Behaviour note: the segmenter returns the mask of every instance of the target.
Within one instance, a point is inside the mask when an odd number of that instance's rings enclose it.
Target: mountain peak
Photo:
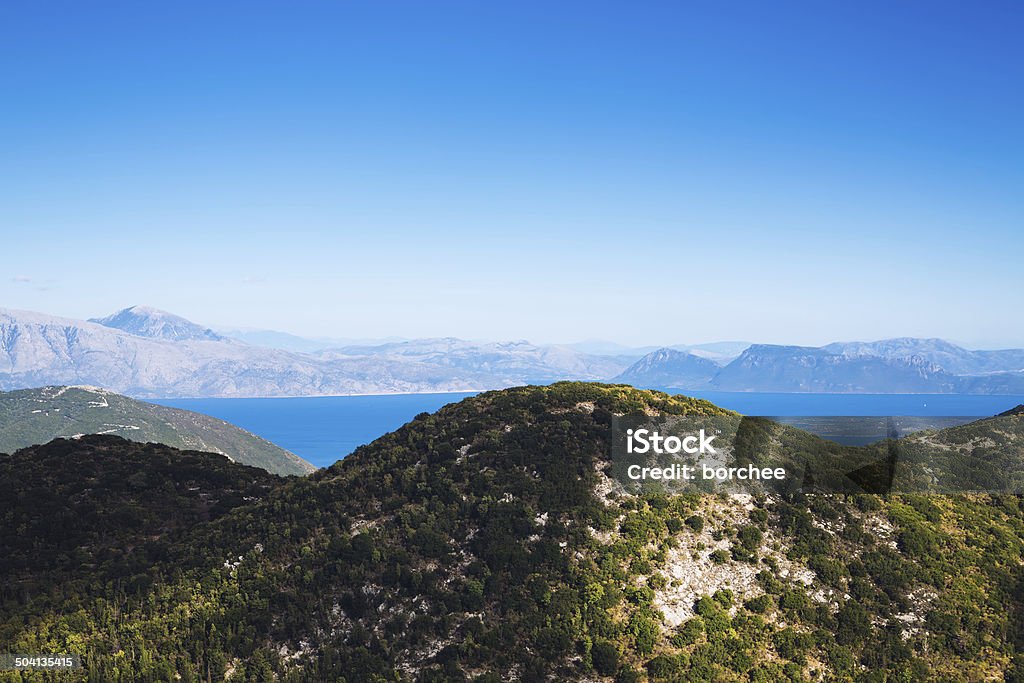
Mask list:
[[[717,363],[689,352],[663,347],[648,354],[637,361],[614,380],[639,386],[656,387],[699,388],[707,384],[720,368]]]
[[[148,306],[136,305],[121,310],[107,317],[90,319],[90,321],[115,329],[121,330],[137,336],[174,341],[197,340],[217,341],[224,338],[212,331],[174,314]]]

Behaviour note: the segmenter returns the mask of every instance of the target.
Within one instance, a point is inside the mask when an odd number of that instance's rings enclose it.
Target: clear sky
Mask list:
[[[39,2],[0,3],[0,306],[85,318],[144,302],[204,323],[348,337],[447,336],[551,342],[598,338],[638,345],[729,339],[806,344],[907,335],[944,337],[977,346],[1024,345],[1024,4],[1017,2],[461,2]]]

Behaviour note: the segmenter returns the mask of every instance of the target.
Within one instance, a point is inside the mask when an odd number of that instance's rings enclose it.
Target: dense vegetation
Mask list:
[[[1,458],[4,532],[0,555],[13,552],[14,562],[1,565],[0,639],[8,651],[84,653],[89,681],[223,680],[352,681],[423,680],[803,681],[1020,680],[1024,576],[1024,513],[1016,496],[721,495],[622,495],[606,477],[611,416],[626,413],[725,415],[710,403],[615,385],[564,383],[482,394],[416,420],[307,479],[265,480],[221,458],[211,478],[202,480],[197,453],[131,458],[127,442],[55,442],[65,469],[49,475],[44,449]],[[63,533],[92,551],[93,560],[65,562],[45,548]],[[31,500],[49,487],[68,487],[38,508]],[[62,529],[48,519],[70,519],[89,509],[78,526]],[[41,674],[0,674],[0,681],[46,680]],[[999,429],[1021,430],[1020,416],[1006,416]],[[35,573],[40,579],[31,591],[18,588]],[[223,494],[209,489],[220,477]]]
[[[12,455],[0,455],[0,527],[0,572],[5,600],[15,595],[20,602],[33,602],[58,589],[85,590],[84,584],[106,581],[120,582],[127,591],[144,588],[153,583],[146,570],[165,559],[163,538],[176,539],[199,524],[222,517],[236,507],[257,501],[284,480],[259,468],[237,465],[221,455],[175,449],[158,444],[140,444],[117,437],[93,435],[74,440],[59,439],[45,445],[24,449]]]

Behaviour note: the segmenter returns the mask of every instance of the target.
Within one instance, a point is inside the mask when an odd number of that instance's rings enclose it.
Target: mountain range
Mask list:
[[[633,491],[613,476],[611,433],[616,416],[635,414],[650,418],[742,419],[705,401],[616,385],[559,383],[480,394],[416,419],[309,477],[281,479],[212,455],[100,436],[57,441],[0,457],[0,524],[18,532],[0,534],[0,637],[11,652],[77,653],[84,662],[80,679],[96,681],[418,681],[584,681],[595,683],[654,681],[1016,681],[1024,672],[1024,510],[1018,495],[822,494],[793,489],[733,495]],[[984,483],[995,472],[1010,472],[1017,487],[1024,481],[1024,416],[1012,414],[899,440],[939,457],[921,472],[926,481],[951,473]],[[862,448],[838,446],[791,427],[754,417],[736,434],[736,462],[769,449],[783,455],[818,451],[837,463],[875,461],[897,442]],[[26,681],[18,673],[0,672],[0,681]]]
[[[216,328],[212,331],[221,336],[237,340],[253,346],[305,353],[311,353],[324,350],[356,345],[371,346],[408,340],[394,337],[378,339],[352,339],[317,337],[304,337],[284,332],[273,330],[226,328]]]
[[[94,385],[134,397],[240,397],[350,395],[355,394],[476,391],[565,380],[612,380],[642,387],[767,392],[1024,394],[1024,349],[972,351],[940,339],[901,338],[871,342],[842,342],[819,347],[788,346],[726,342],[658,348],[625,347],[594,341],[570,345],[535,345],[526,341],[480,342],[444,338],[346,343],[342,340],[310,340],[281,333],[249,332],[247,338],[259,344],[248,343],[170,313],[138,305],[107,316],[84,321],[0,308],[0,391],[52,385]]]
[[[704,358],[671,349],[659,349],[638,360],[614,379],[642,387],[701,390],[777,392],[1024,394],[1024,350],[972,351],[939,339],[900,338],[867,343],[837,343],[816,347],[753,344],[724,366],[710,363]]]
[[[0,308],[0,391],[52,385],[94,385],[134,397],[231,397],[335,395],[388,393],[470,391],[564,379],[603,379],[621,371],[629,361],[584,354],[562,347],[537,347],[526,342],[475,344],[454,339],[436,339],[304,353],[254,346],[226,337],[174,315],[139,305],[103,318],[84,321]]]

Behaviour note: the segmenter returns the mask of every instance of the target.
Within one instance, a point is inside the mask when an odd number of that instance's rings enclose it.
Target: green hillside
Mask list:
[[[220,453],[239,463],[256,466],[280,475],[304,475],[314,471],[314,467],[297,456],[257,436],[221,420],[189,411],[139,401],[104,390],[90,387],[47,387],[0,393],[0,453],[9,453],[28,446],[45,443],[55,438],[70,438],[87,434],[113,434],[133,441],[160,443],[177,448]]]
[[[146,512],[181,497],[181,486],[149,487],[142,497],[125,487],[124,442],[65,441],[0,460],[0,482],[10,494],[0,501],[0,523],[18,533],[0,535],[0,555],[11,552],[12,536],[60,537],[61,529],[44,520],[103,507],[95,536],[89,524],[71,531],[76,543],[122,548],[117,563],[56,562],[24,551],[0,579],[0,639],[12,651],[83,653],[88,667],[82,678],[98,681],[506,681],[952,681],[1021,680],[1024,596],[1024,513],[1018,495],[809,495],[797,491],[756,495],[624,493],[607,477],[610,424],[617,413],[732,415],[706,402],[614,385],[563,383],[481,394],[417,419],[308,478],[285,480],[235,507],[236,498],[197,524],[172,524],[157,534],[147,527]],[[31,502],[53,484],[46,476],[31,476],[32,461],[44,472],[60,463],[71,480],[89,478],[39,510]],[[175,456],[134,459],[142,486],[157,479],[192,481],[198,474],[176,474]],[[762,424],[778,449],[811,448],[816,436]],[[1024,427],[1019,416],[990,419],[986,428],[1017,432]],[[108,522],[121,513],[143,521],[123,527]],[[235,467],[224,462],[227,484],[239,489]],[[196,454],[185,454],[180,468],[192,468]]]

